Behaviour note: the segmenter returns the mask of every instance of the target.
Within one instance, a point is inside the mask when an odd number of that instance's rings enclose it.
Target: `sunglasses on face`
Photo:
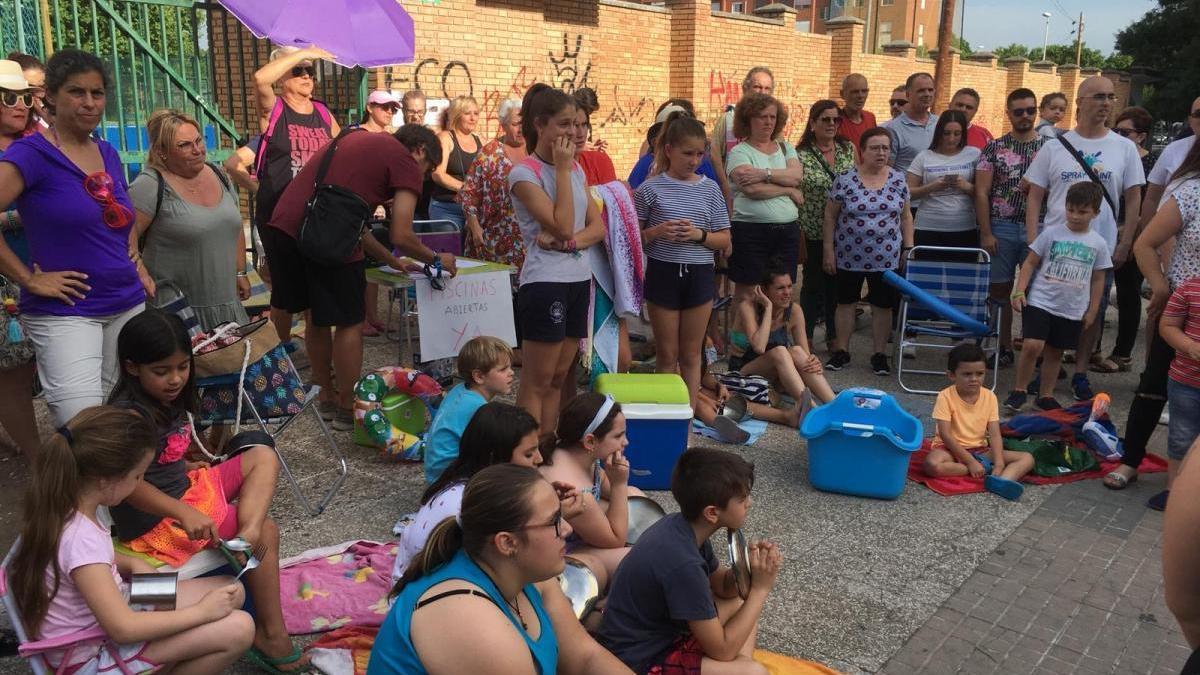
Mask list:
[[[544,528],[549,527],[553,527],[555,532],[555,538],[562,539],[561,526],[563,516],[561,506],[550,523],[524,526],[519,528],[514,528],[518,531]]]
[[[837,115],[832,117],[820,117],[817,121],[828,124],[837,124],[840,118]]]
[[[889,101],[889,105],[893,107],[897,107],[906,105],[908,101],[901,99],[893,99]]]
[[[1037,107],[1027,107],[1025,108],[1014,108],[1010,109],[1011,114],[1016,117],[1030,117],[1035,116],[1038,112]]]
[[[316,78],[316,71],[315,67],[310,65],[311,66],[296,66],[291,69],[291,77],[300,77],[306,74],[311,78]]]
[[[387,104],[385,105],[379,106],[380,108],[389,112],[389,113],[394,114],[400,110],[399,106],[392,104]]]
[[[112,178],[105,170],[88,175],[83,182],[83,186],[88,194],[103,207],[103,219],[106,225],[114,229],[121,229],[132,223],[134,219],[133,213],[126,207],[116,201],[114,192],[115,184]]]
[[[19,106],[26,108],[31,108],[33,103],[34,96],[30,93],[25,93],[19,94],[12,92],[0,92],[0,105],[10,108],[15,108]]]
[[[1133,129],[1116,127],[1112,129],[1112,131],[1124,137],[1128,137],[1134,134],[1141,133],[1145,133],[1135,129]]]

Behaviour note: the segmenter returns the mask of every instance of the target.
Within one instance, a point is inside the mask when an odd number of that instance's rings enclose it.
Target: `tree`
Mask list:
[[[1158,119],[1176,120],[1187,110],[1200,88],[1200,61],[1195,57],[1200,51],[1200,0],[1159,0],[1159,7],[1152,10],[1117,34],[1116,46],[1121,53],[1129,55],[1137,65],[1157,70],[1163,77],[1157,82],[1146,105]]]
[[[1016,57],[1028,58],[1034,60],[1030,55],[1030,51],[1028,47],[1015,43],[996,48],[993,52],[997,58],[999,63],[1003,64],[1006,59]]]

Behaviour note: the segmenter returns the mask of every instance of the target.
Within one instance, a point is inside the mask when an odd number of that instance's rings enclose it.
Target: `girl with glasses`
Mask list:
[[[110,144],[93,136],[104,116],[108,81],[105,65],[94,55],[72,48],[57,51],[47,64],[46,103],[55,122],[48,128],[13,142],[0,159],[0,204],[15,204],[21,214],[30,249],[30,265],[22,261],[6,243],[0,245],[0,274],[21,286],[22,325],[37,352],[41,381],[55,426],[62,425],[83,408],[101,403],[117,376],[116,337],[124,323],[142,310],[145,298],[145,269],[128,254],[134,215],[118,153]]]

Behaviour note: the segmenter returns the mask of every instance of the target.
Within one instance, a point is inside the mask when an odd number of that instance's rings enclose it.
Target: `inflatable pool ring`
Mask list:
[[[886,270],[882,277],[884,281],[937,315],[979,336],[987,336],[991,331],[987,325],[968,316],[959,310],[908,281],[891,270]]]
[[[418,371],[396,367],[385,367],[363,377],[355,386],[355,418],[354,441],[359,445],[378,448],[388,457],[409,461],[421,461],[423,453],[422,434],[426,431],[431,419],[430,408],[440,402],[443,390],[431,377]]]

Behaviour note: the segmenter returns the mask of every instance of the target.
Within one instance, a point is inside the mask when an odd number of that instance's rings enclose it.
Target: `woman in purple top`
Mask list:
[[[833,351],[825,368],[838,371],[850,363],[849,342],[854,326],[855,307],[860,297],[864,280],[868,285],[868,301],[872,308],[872,332],[874,352],[870,360],[872,370],[879,376],[890,375],[890,366],[884,353],[891,330],[892,308],[896,301],[896,291],[883,281],[883,271],[899,269],[903,253],[913,246],[914,233],[909,190],[904,174],[888,165],[891,139],[886,130],[877,127],[863,132],[859,144],[861,162],[856,168],[840,175],[834,181],[825,210],[823,230],[823,266],[825,273],[835,276],[836,328]]]
[[[0,243],[0,273],[16,281],[23,288],[20,307],[23,325],[35,347],[45,397],[56,426],[64,424],[83,408],[101,404],[117,373],[116,338],[124,323],[143,309],[145,296],[142,280],[145,274],[137,254],[131,255],[130,232],[135,218],[116,149],[92,136],[103,116],[108,79],[103,64],[96,56],[73,48],[56,52],[47,64],[46,104],[52,112],[54,124],[12,144],[0,159],[0,203],[15,203],[22,217],[30,247],[31,267],[22,263],[7,245]]]

